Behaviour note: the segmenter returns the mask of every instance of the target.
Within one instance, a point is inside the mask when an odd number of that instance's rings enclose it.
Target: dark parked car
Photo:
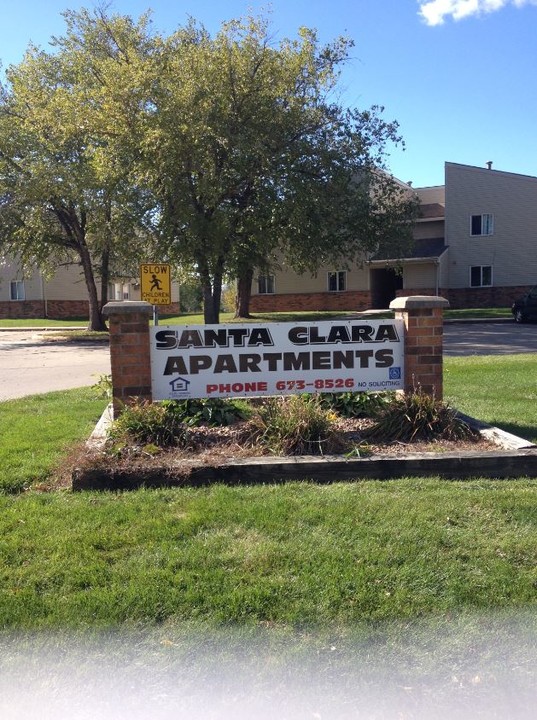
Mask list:
[[[512,306],[512,311],[515,321],[519,323],[530,321],[537,321],[537,286],[535,286],[525,295],[521,298],[515,301]]]

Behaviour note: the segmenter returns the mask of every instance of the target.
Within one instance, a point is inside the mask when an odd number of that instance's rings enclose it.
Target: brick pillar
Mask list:
[[[405,392],[412,392],[420,387],[425,393],[433,395],[440,401],[443,397],[443,309],[449,307],[449,303],[445,298],[434,296],[411,296],[397,298],[390,303],[390,309],[395,310],[395,317],[403,320],[405,327],[405,369],[404,388]]]
[[[149,321],[153,313],[152,305],[142,301],[126,301],[122,302],[110,302],[103,307],[103,314],[109,321],[114,416],[120,414],[124,406],[139,400],[152,400],[151,381],[149,328]]]

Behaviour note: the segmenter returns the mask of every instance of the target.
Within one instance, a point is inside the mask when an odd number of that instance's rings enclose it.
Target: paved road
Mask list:
[[[444,354],[448,356],[508,354],[533,353],[537,352],[537,324],[518,324],[508,321],[502,322],[464,323],[446,323],[444,327]]]
[[[61,390],[95,384],[100,375],[110,374],[110,360],[108,344],[98,343],[85,345],[53,341],[43,341],[43,336],[34,331],[1,331],[0,336],[0,401],[55,390]]]
[[[43,341],[42,334],[35,331],[0,331],[0,401],[53,390],[67,389],[95,384],[99,376],[110,373],[109,347],[105,344],[75,345],[71,343]],[[444,329],[444,354],[449,356],[527,353],[537,353],[537,325],[518,325],[512,322],[484,323],[447,323]]]

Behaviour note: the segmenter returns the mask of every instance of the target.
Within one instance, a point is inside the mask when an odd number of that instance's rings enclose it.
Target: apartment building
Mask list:
[[[506,306],[537,283],[537,178],[493,169],[491,162],[483,168],[447,162],[445,166],[445,184],[441,186],[407,189],[416,193],[421,207],[420,216],[414,227],[414,245],[411,252],[403,258],[389,257],[380,247],[376,254],[364,258],[362,263],[349,269],[327,266],[323,267],[314,275],[299,275],[287,268],[276,270],[270,275],[253,278],[251,311],[292,310],[298,309],[323,310],[386,308],[394,297],[404,295],[440,295],[447,298],[453,308]]]

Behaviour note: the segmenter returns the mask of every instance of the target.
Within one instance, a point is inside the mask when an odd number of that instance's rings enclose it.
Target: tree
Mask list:
[[[380,109],[346,110],[331,99],[337,86],[339,67],[346,59],[352,43],[343,38],[321,47],[313,30],[301,29],[297,39],[271,43],[267,20],[252,18],[225,23],[214,38],[194,20],[168,37],[150,33],[148,15],[136,22],[125,16],[108,17],[103,9],[64,13],[68,32],[53,41],[56,51],[53,55],[31,47],[20,66],[9,69],[0,100],[0,244],[27,262],[53,264],[65,256],[77,258],[83,270],[89,296],[92,328],[102,327],[95,281],[97,268],[104,287],[112,270],[122,268],[156,237],[158,261],[173,261],[200,278],[206,323],[218,323],[223,283],[237,279],[242,296],[238,314],[247,314],[251,281],[255,268],[267,268],[277,261],[313,271],[327,258],[355,262],[378,245],[408,236],[408,221],[413,212],[412,202],[382,169],[386,144],[399,141],[396,123],[383,122]]]
[[[145,193],[129,182],[125,166],[127,158],[116,151],[114,139],[101,122],[112,87],[108,82],[111,64],[117,69],[128,62],[129,50],[140,47],[140,37],[145,35],[145,20],[136,27],[129,19],[110,21],[98,10],[92,19],[85,11],[80,15],[65,13],[69,29],[65,38],[53,40],[58,52],[48,54],[31,45],[22,62],[6,71],[7,82],[0,90],[0,246],[4,252],[13,254],[25,265],[53,268],[62,262],[78,262],[82,269],[89,300],[89,329],[105,330],[100,306],[107,301],[109,277],[132,264],[143,240],[143,218],[147,209]],[[97,276],[101,279],[101,304],[97,287]]]
[[[416,205],[393,179],[382,171],[386,143],[399,141],[396,124],[382,121],[380,107],[366,111],[346,110],[330,100],[338,81],[338,67],[345,61],[351,43],[343,38],[321,47],[313,30],[301,29],[297,40],[284,40],[276,46],[271,45],[266,20],[250,18],[226,23],[214,38],[193,21],[166,41],[152,85],[151,102],[144,107],[140,138],[142,172],[159,207],[159,228],[170,256],[196,270],[203,289],[205,322],[218,323],[222,284],[225,278],[237,278],[243,295],[238,314],[248,313],[249,290],[255,267],[268,267],[277,256],[297,269],[315,270],[323,260],[342,258],[348,263],[376,249],[379,242],[406,241]]]

